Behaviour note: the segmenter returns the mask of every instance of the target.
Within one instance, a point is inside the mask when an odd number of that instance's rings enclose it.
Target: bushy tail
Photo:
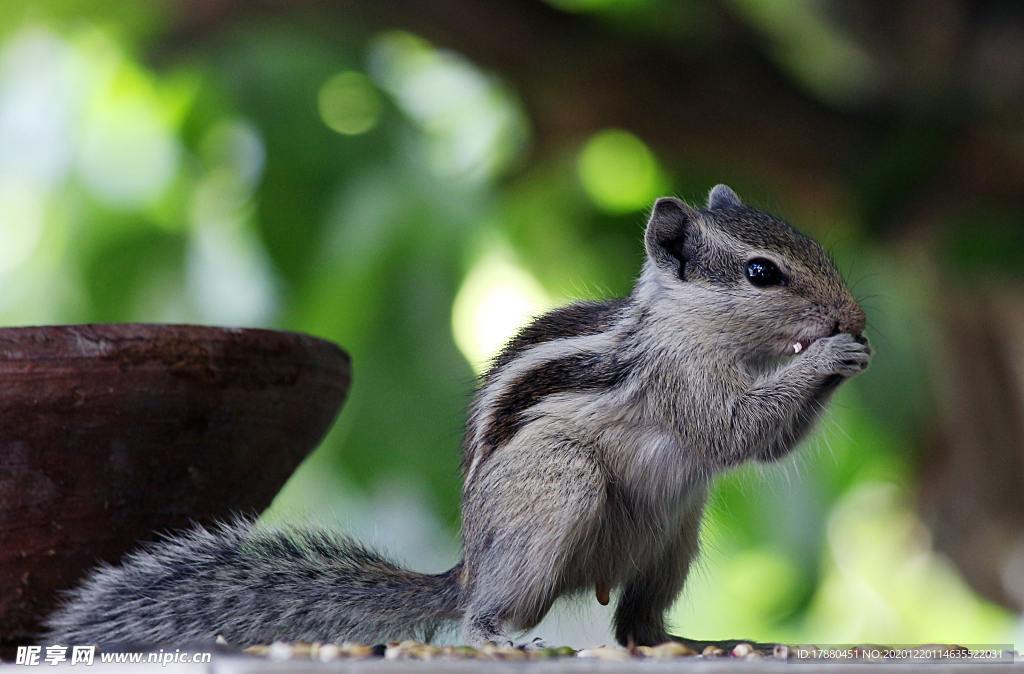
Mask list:
[[[75,644],[194,644],[223,636],[232,646],[278,641],[377,643],[410,638],[428,640],[436,629],[460,617],[458,566],[444,574],[430,575],[407,571],[351,540],[317,530],[267,531],[252,528],[250,521],[238,521],[211,528],[200,527],[130,554],[119,566],[99,568],[68,596],[68,602],[48,619],[48,643]]]

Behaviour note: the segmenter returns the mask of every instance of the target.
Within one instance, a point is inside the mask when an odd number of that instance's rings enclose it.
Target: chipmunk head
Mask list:
[[[678,301],[681,310],[700,313],[709,324],[708,328],[725,342],[737,337],[748,354],[765,357],[796,354],[820,338],[843,332],[858,335],[864,330],[865,316],[827,252],[820,245],[779,218],[744,205],[732,189],[718,184],[709,193],[706,208],[698,210],[673,197],[659,198],[654,205],[645,233],[648,269],[669,302]]]

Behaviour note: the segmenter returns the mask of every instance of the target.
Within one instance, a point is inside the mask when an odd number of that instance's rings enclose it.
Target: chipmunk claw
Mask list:
[[[536,637],[528,642],[515,643],[511,641],[506,642],[506,646],[510,648],[514,648],[525,651],[538,651],[546,649],[547,645],[542,637]]]

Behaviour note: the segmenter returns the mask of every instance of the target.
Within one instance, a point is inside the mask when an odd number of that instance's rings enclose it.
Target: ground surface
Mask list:
[[[760,674],[826,671],[838,674],[866,674],[927,672],[935,674],[953,674],[963,672],[982,674],[1009,673],[1024,674],[1024,663],[997,665],[965,665],[961,663],[946,663],[927,665],[885,664],[835,664],[818,666],[796,665],[780,661],[757,661],[741,662],[725,660],[635,661],[616,662],[569,659],[539,662],[415,661],[387,661],[381,660],[341,661],[329,663],[263,661],[229,656],[218,658],[208,665],[130,665],[96,664],[91,667],[63,666],[57,671],[73,671],[77,668],[92,674],[134,671],[174,674],[281,674],[285,673],[314,674],[342,673],[361,674],[439,674],[446,671],[455,674],[471,674],[477,672],[504,674],[573,674],[596,673],[651,674],[673,672],[709,673],[744,672]],[[41,668],[52,669],[45,665],[31,668],[15,665],[0,665],[0,671],[13,674],[17,671],[28,672]]]
[[[893,672],[904,674],[921,671],[949,674],[956,672],[1012,672],[1024,674],[1024,658],[1005,650],[999,660],[983,664],[963,658],[968,652],[963,647],[925,646],[929,650],[942,649],[951,657],[935,662],[888,660],[850,662],[848,656],[870,657],[884,646],[856,646],[842,658],[822,662],[825,653],[810,646],[791,646],[726,642],[704,643],[699,652],[677,643],[628,650],[616,647],[585,649],[531,647],[527,649],[489,645],[481,649],[430,646],[412,642],[384,646],[285,644],[253,647],[244,652],[218,646],[207,664],[114,664],[101,662],[98,655],[91,666],[63,664],[62,670],[80,668],[89,672],[161,671],[170,674],[253,674],[350,672],[354,674],[430,674],[442,672],[467,673],[480,672],[550,674],[596,672],[650,673],[665,672],[760,672],[830,671],[842,674]],[[32,671],[30,667],[9,664],[0,666],[1,671]],[[35,667],[51,668],[43,661]]]

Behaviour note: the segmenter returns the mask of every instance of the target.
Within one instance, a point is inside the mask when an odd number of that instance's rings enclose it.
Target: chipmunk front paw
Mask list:
[[[866,338],[845,333],[819,339],[808,348],[804,355],[813,364],[816,371],[825,376],[837,375],[844,378],[849,378],[861,373],[867,368],[872,356],[872,350]]]

